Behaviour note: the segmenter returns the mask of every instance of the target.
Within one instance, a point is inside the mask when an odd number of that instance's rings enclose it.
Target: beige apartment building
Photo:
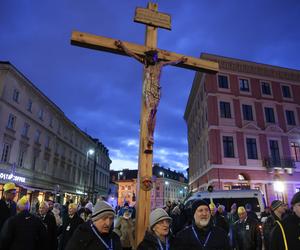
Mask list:
[[[81,130],[65,116],[64,112],[57,106],[28,79],[9,62],[0,62],[0,197],[2,194],[3,184],[9,181],[15,182],[18,187],[19,195],[29,194],[33,204],[38,200],[48,199],[50,197],[63,203],[67,197],[72,198],[76,201],[82,196],[88,195],[95,200],[99,196],[105,196],[108,190],[109,180],[109,170],[111,161],[109,157],[108,150],[99,140],[93,138]]]

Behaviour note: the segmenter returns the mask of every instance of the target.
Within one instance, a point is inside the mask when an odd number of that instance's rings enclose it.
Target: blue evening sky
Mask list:
[[[141,24],[133,22],[135,7],[147,7],[147,0],[0,0],[0,61],[9,61],[16,67],[65,112],[69,119],[91,135],[100,139],[109,150],[113,169],[137,168],[138,154],[140,106],[142,89],[142,65],[131,58],[78,47],[70,45],[71,32],[75,30],[123,40],[140,44],[144,43],[145,26]],[[300,69],[299,53],[300,49],[300,0],[253,0],[249,1],[237,0],[156,0],[160,11],[172,15],[172,31],[160,29],[158,33],[158,47],[186,55],[197,57],[203,52],[291,68]],[[163,69],[161,82],[162,88],[162,96],[157,117],[157,125],[155,133],[154,161],[172,169],[182,171],[188,167],[187,130],[183,115],[195,72],[170,66]]]

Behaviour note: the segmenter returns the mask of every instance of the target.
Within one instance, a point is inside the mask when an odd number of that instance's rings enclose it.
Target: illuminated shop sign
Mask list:
[[[20,182],[24,183],[26,182],[26,178],[24,177],[19,176],[11,174],[8,174],[0,172],[0,180],[10,181],[15,182]]]

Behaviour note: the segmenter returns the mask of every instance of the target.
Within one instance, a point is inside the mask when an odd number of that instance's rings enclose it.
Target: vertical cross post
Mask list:
[[[136,232],[136,246],[142,241],[149,222],[151,193],[151,189],[147,191],[141,188],[142,181],[145,181],[145,177],[152,180],[152,168],[153,154],[151,153],[148,154],[144,152],[148,149],[147,142],[147,133],[148,129],[147,124],[147,120],[146,103],[145,96],[143,93],[141,103],[140,126],[140,131],[139,154],[138,170],[137,195]],[[157,47],[157,27],[146,25],[145,46],[153,48],[153,49]],[[148,9],[152,10],[157,11],[157,4],[153,3],[148,3]],[[143,76],[145,79],[145,71]]]

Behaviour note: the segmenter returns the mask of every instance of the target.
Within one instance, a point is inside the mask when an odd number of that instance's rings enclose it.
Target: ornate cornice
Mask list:
[[[257,75],[264,77],[268,77],[277,79],[293,81],[300,82],[300,71],[298,70],[289,69],[280,67],[263,64],[247,61],[240,60],[236,59],[223,57],[215,55],[203,53],[200,57],[203,59],[214,61],[219,63],[220,70],[225,70],[238,72]]]

